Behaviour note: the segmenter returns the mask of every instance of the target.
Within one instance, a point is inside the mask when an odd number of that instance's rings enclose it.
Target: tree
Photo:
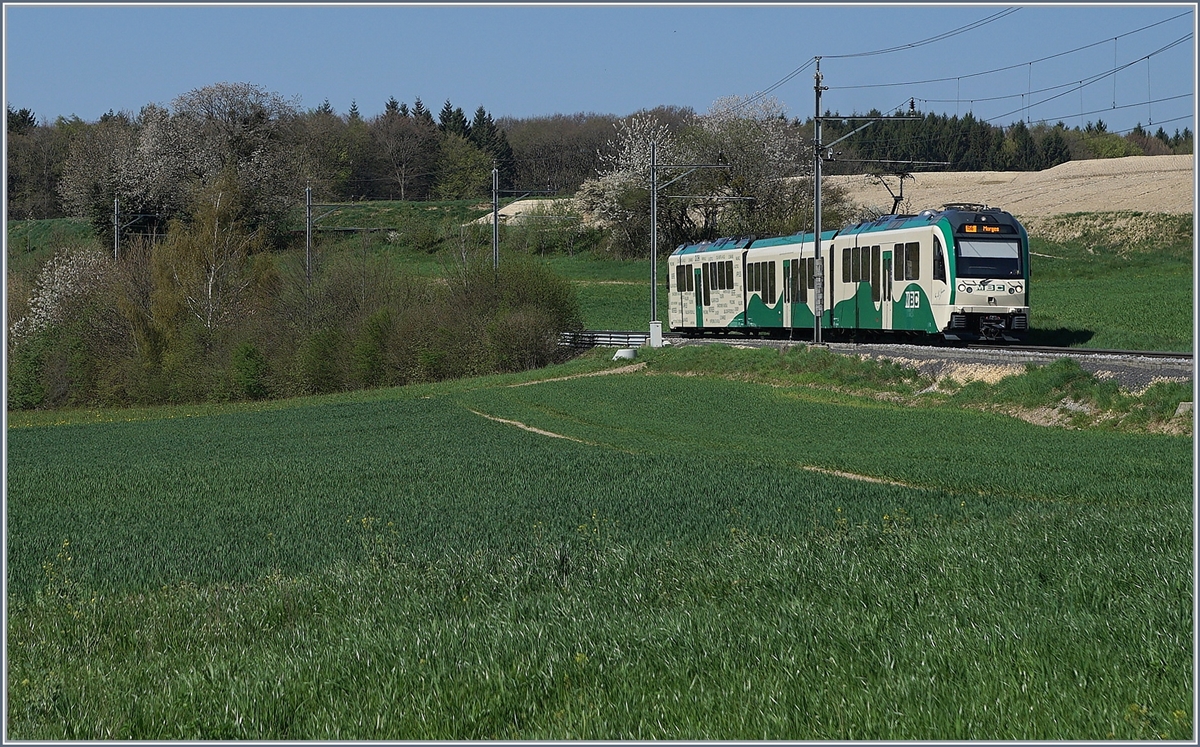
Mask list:
[[[1038,169],[1041,161],[1040,154],[1031,134],[1023,121],[1019,121],[1010,126],[1004,146],[1005,150],[1005,161],[1003,165],[1004,169],[1026,171]]]
[[[395,112],[387,110],[381,115],[371,120],[368,127],[379,162],[380,171],[398,191],[399,199],[404,200],[425,198],[428,194],[433,181],[432,177],[438,153],[438,133],[435,125],[430,121],[418,116],[407,116],[401,113],[402,104]]]
[[[153,256],[156,296],[153,302],[165,326],[172,327],[178,314],[183,313],[195,319],[206,333],[205,343],[211,343],[214,334],[244,316],[243,296],[251,284],[247,258],[262,247],[261,230],[249,227],[240,216],[239,179],[233,172],[227,172],[196,195],[188,220],[174,220],[165,244],[156,248]]]
[[[25,108],[18,110],[14,110],[11,105],[7,105],[7,132],[9,136],[28,134],[37,124],[36,118],[32,110]]]
[[[219,83],[191,91],[176,98],[173,104],[176,119],[189,144],[190,166],[202,183],[211,184],[223,174],[232,174],[238,183],[238,205],[232,207],[239,218],[254,228],[262,226],[272,233],[279,229],[288,210],[298,202],[301,187],[295,155],[288,136],[298,114],[296,103],[259,86],[247,83]]]
[[[435,192],[440,199],[463,199],[483,196],[490,190],[492,165],[487,155],[465,138],[455,133],[443,136],[439,150],[437,177]]]
[[[674,218],[679,240],[694,240],[732,234],[776,234],[798,231],[810,218],[806,205],[811,205],[811,159],[792,132],[781,104],[774,97],[753,99],[733,96],[717,100],[682,136],[684,162],[726,165],[726,170],[700,170],[690,176],[684,191],[691,194],[712,195],[711,199],[682,204],[669,214]]]
[[[1070,160],[1070,152],[1063,134],[1064,127],[1060,125],[1052,129],[1043,139],[1039,147],[1039,165],[1041,169],[1048,169]]]
[[[32,111],[25,108],[14,112],[10,106],[8,110],[7,191],[8,218],[54,218],[63,216],[58,189],[73,127],[46,124],[38,125]]]
[[[520,119],[501,118],[497,123],[511,146],[515,163],[513,183],[531,187],[545,187],[573,195],[585,180],[596,177],[600,167],[599,153],[609,138],[617,118],[610,115],[581,113],[570,115],[558,115]]]
[[[611,250],[619,254],[636,254],[650,245],[650,174],[652,144],[659,163],[673,163],[679,150],[677,139],[669,127],[650,112],[640,112],[615,123],[616,133],[598,154],[601,166],[599,177],[583,182],[576,196],[576,204],[581,213],[605,227],[614,229]]]
[[[72,140],[59,188],[64,208],[69,215],[88,218],[96,231],[110,241],[112,236],[113,201],[122,197],[120,183],[127,180],[122,176],[137,145],[138,134],[130,121],[115,117],[102,118],[98,122],[85,126]]]
[[[498,169],[499,185],[501,189],[512,189],[514,182],[515,168],[512,149],[504,132],[496,124],[490,114],[481,105],[475,113],[474,118],[470,126],[468,139],[489,157],[496,165]]]
[[[432,115],[424,106],[419,96],[417,97],[414,102],[413,114],[414,118],[430,124],[434,123]]]
[[[439,114],[439,130],[445,135],[456,135],[465,139],[470,137],[470,126],[461,107],[453,107],[448,98]]]
[[[297,117],[294,128],[300,171],[307,185],[311,187],[318,199],[335,199],[347,192],[352,173],[352,168],[348,145],[347,124],[324,104]]]

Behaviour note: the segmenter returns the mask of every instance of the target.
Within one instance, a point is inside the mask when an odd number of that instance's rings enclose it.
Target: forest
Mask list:
[[[10,220],[89,215],[105,231],[112,222],[113,198],[121,198],[135,214],[168,214],[178,208],[179,191],[164,182],[212,169],[210,164],[172,164],[175,174],[160,172],[151,179],[135,179],[136,153],[165,155],[184,138],[220,130],[246,154],[257,153],[264,182],[283,190],[292,205],[301,204],[306,185],[322,201],[459,199],[490,196],[492,166],[498,168],[501,190],[532,190],[570,196],[602,168],[602,153],[623,116],[588,112],[520,118],[494,116],[481,105],[470,115],[447,99],[436,114],[419,97],[410,105],[389,97],[379,114],[365,117],[354,103],[346,113],[336,113],[327,101],[312,109],[251,84],[218,84],[180,95],[169,109],[149,103],[138,112],[111,111],[91,123],[74,116],[46,121],[28,109],[7,108],[7,207]],[[956,171],[1046,169],[1068,160],[1192,153],[1192,132],[1136,129],[1124,134],[1110,133],[1102,120],[1081,127],[1017,121],[1004,128],[977,119],[971,114],[949,116],[915,111],[869,128],[845,140],[825,173],[858,173],[881,169],[878,161],[918,161],[933,164],[917,168]],[[695,127],[703,114],[686,107],[660,106],[648,112],[674,134]],[[852,131],[859,123],[827,111],[822,140],[830,142]],[[802,120],[780,114],[789,140],[811,144],[812,117]],[[193,128],[173,126],[191,121]]]

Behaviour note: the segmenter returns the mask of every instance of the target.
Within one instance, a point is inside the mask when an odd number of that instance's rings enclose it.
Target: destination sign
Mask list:
[[[963,232],[968,233],[991,233],[996,234],[1001,233],[1001,227],[997,225],[987,225],[967,224],[962,227]]]

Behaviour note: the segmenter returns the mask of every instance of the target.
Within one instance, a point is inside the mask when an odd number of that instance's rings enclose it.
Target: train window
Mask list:
[[[747,267],[747,292],[754,292],[758,290],[758,263],[750,263]]]
[[[806,288],[807,284],[805,274],[808,263],[806,260],[799,260],[798,263],[793,263],[794,268],[793,277],[793,302],[807,303],[807,298]]]
[[[815,289],[815,258],[809,258],[806,262],[807,266],[806,271],[806,285],[808,289]]]
[[[724,271],[724,262],[716,262],[714,265],[714,270],[717,280],[717,289],[722,290],[727,289],[725,272]]]
[[[909,242],[904,245],[904,275],[906,280],[920,280],[920,258],[919,253],[920,247],[918,242]]]
[[[847,283],[852,282],[851,268],[852,266],[852,251],[850,247],[843,248],[842,257],[842,282]]]
[[[881,248],[878,244],[871,247],[871,268],[872,266],[871,278],[872,300],[876,302],[880,301],[881,295],[881,263],[880,259],[881,253]]]
[[[1022,248],[1017,240],[978,240],[956,239],[956,273],[959,277],[970,278],[1022,278]]]
[[[702,271],[703,303],[706,306],[710,304],[710,263],[702,263],[701,267]]]
[[[726,286],[731,289],[735,287],[734,281],[733,261],[725,261]]]
[[[894,280],[901,281],[905,279],[904,270],[904,244],[894,244],[893,252]]]
[[[791,286],[792,268],[789,260],[783,260],[783,267],[784,282],[783,291],[783,302],[791,302]]]
[[[686,288],[686,265],[681,264],[676,266],[676,277],[675,290],[682,293]]]
[[[945,259],[940,241],[935,236],[933,244],[933,279],[946,282],[946,270]]]
[[[694,291],[694,269],[692,264],[687,265],[686,278],[686,291]]]

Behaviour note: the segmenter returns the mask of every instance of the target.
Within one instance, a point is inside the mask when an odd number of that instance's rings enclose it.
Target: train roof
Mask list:
[[[1002,209],[974,203],[944,204],[940,210],[925,210],[917,214],[887,215],[871,220],[847,225],[839,229],[822,232],[822,241],[829,241],[839,235],[850,233],[865,233],[921,227],[931,225],[945,218],[956,232],[965,223],[993,223],[1013,226],[1023,231],[1018,221],[1010,214]],[[672,255],[696,254],[705,252],[747,248],[752,245],[757,248],[807,243],[813,243],[813,232],[809,232],[768,238],[745,237],[739,238],[725,238],[693,244],[681,244]]]
[[[695,254],[716,251],[733,250],[745,248],[755,241],[754,236],[735,238],[723,238],[691,244],[681,245],[672,253],[676,255],[689,254]]]

